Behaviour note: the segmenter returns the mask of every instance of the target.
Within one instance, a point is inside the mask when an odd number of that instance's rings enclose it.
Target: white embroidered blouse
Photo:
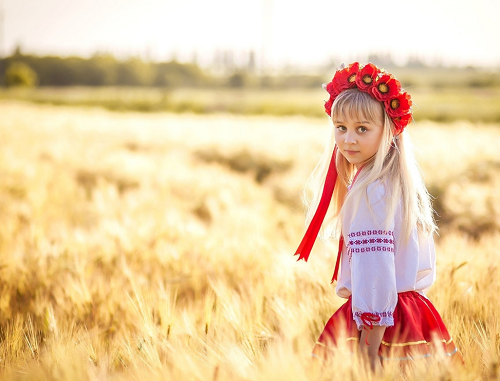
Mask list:
[[[385,189],[381,183],[377,182],[368,186],[368,199],[370,209],[365,197],[361,197],[361,202],[352,223],[343,223],[343,232],[345,244],[342,253],[340,273],[336,291],[340,297],[347,298],[352,294],[352,304],[353,318],[360,330],[362,325],[361,315],[366,312],[379,316],[380,320],[374,325],[390,326],[394,325],[393,313],[398,300],[397,294],[406,291],[416,291],[424,295],[435,280],[435,250],[432,236],[426,237],[419,235],[415,226],[408,241],[404,242],[401,230],[402,213],[400,208],[396,209],[395,217],[388,228],[383,227],[385,219],[386,205],[384,198]],[[346,210],[346,217],[352,211]]]

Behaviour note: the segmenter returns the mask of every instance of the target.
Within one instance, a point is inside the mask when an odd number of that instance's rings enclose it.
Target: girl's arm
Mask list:
[[[355,217],[350,224],[347,232],[348,253],[350,257],[352,288],[352,300],[353,318],[361,331],[360,348],[361,352],[369,356],[372,365],[378,361],[378,352],[386,327],[394,325],[393,313],[398,299],[396,285],[394,253],[395,253],[394,231],[395,227],[394,221],[387,226],[384,223],[387,211],[384,195],[385,191],[383,185],[378,182],[368,187],[368,199],[362,197]],[[372,323],[372,329],[366,327],[367,321]],[[365,345],[367,340],[370,345]]]
[[[359,349],[363,357],[367,358],[369,362],[371,369],[375,371],[380,364],[380,361],[378,355],[378,351],[382,341],[382,338],[386,329],[386,326],[373,326],[372,329],[362,329],[361,336],[359,344]]]

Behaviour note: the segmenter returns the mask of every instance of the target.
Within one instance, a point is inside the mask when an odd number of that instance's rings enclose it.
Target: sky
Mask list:
[[[359,1],[315,0],[302,1],[286,0],[8,0],[0,0],[4,23],[0,28],[0,55],[10,54],[19,43],[25,53],[90,56],[97,51],[112,53],[120,57],[138,55],[156,60],[166,60],[175,57],[181,61],[196,58],[201,65],[210,65],[216,51],[230,50],[243,61],[250,50],[255,51],[258,64],[273,66],[312,66],[324,64],[330,60],[349,62],[356,60],[365,61],[368,53],[391,54],[398,63],[404,63],[411,55],[429,63],[441,62],[446,65],[500,67],[500,0],[439,0]]]

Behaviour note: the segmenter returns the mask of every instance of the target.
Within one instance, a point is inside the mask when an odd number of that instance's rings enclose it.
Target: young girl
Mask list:
[[[369,360],[372,369],[387,360],[410,360],[442,354],[462,360],[440,316],[425,294],[434,282],[436,273],[433,234],[436,230],[429,196],[415,160],[405,128],[411,120],[411,98],[392,75],[371,64],[360,66],[357,62],[337,71],[332,81],[325,86],[330,96],[324,107],[333,122],[335,143],[330,141],[323,157],[312,174],[310,183],[313,194],[307,216],[309,227],[296,253],[300,259],[307,260],[327,211],[326,231],[339,236],[339,250],[332,283],[338,278],[336,293],[347,300],[328,321],[313,350],[313,357],[327,358],[333,348],[343,342],[352,348],[358,347],[362,355]]]

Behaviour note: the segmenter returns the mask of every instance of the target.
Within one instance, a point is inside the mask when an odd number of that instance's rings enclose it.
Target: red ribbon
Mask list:
[[[373,323],[376,322],[380,322],[381,319],[380,316],[371,313],[365,312],[361,314],[360,318],[364,325],[364,329],[368,331],[367,325],[371,331],[373,328]],[[368,336],[367,336],[365,340],[365,345],[370,345],[367,340]]]
[[[338,252],[337,255],[336,264],[334,272],[331,283],[332,283],[337,280],[338,276],[339,267],[343,248],[344,244],[344,240],[342,232],[340,235]],[[351,184],[351,188],[354,183],[364,165],[362,165],[358,170],[355,175]]]
[[[340,262],[341,257],[344,244],[344,240],[343,235],[341,232],[339,242],[339,246],[337,256],[335,268],[331,282],[332,283],[337,280]]]
[[[335,161],[336,161],[337,146],[335,146],[329,166],[321,198],[317,209],[305,234],[295,254],[293,255],[299,255],[298,261],[299,260],[303,259],[307,261],[320,229],[329,206],[333,193],[338,174]]]
[[[333,193],[338,175],[336,165],[336,154],[338,149],[337,145],[335,145],[325,181],[322,195],[317,209],[305,234],[295,254],[299,256],[298,260],[303,259],[307,261],[324,219],[330,203]],[[337,255],[335,268],[331,283],[337,280],[342,252],[344,244],[344,239],[341,233],[339,241],[339,247]],[[363,166],[361,166],[354,177],[351,186],[358,176]]]

